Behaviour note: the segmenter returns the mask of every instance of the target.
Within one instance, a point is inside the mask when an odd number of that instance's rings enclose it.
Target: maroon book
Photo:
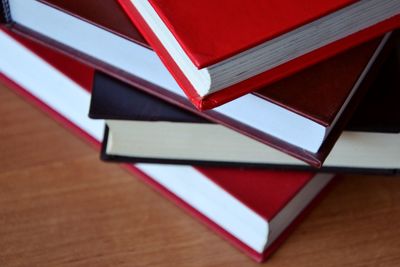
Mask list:
[[[314,166],[321,166],[338,136],[345,122],[363,94],[374,67],[383,45],[382,39],[372,41],[298,73],[277,83],[262,89],[254,94],[249,94],[213,110],[200,112],[190,103],[153,51],[147,45],[116,1],[107,0],[101,1],[63,1],[59,0],[31,1],[10,0],[10,16],[5,16],[7,20],[15,22],[12,29],[40,41],[44,44],[52,46],[136,87],[215,122],[222,124],[259,141],[305,161]]]

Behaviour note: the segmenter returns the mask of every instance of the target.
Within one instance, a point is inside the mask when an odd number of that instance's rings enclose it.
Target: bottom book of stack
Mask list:
[[[124,165],[133,173],[190,213],[254,259],[260,262],[271,254],[329,187],[332,183],[334,175],[329,173],[319,173],[242,168],[200,167],[195,166],[141,163]],[[94,73],[93,69],[75,60],[24,37],[16,34],[3,27],[0,31],[0,77],[2,82],[30,100],[74,131],[80,134],[99,148],[104,132],[104,120],[92,120],[87,117],[90,101],[90,94]]]

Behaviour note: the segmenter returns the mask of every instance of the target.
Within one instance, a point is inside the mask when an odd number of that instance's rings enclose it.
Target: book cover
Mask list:
[[[166,47],[160,39],[165,34],[156,33],[149,23],[155,21],[153,27],[164,23],[185,53],[196,67],[201,68],[208,66],[212,69],[216,68],[219,62],[223,62],[233,55],[239,55],[254,48],[268,40],[275,40],[274,37],[282,36],[315,19],[347,7],[364,3],[353,1],[334,1],[327,3],[321,3],[317,1],[292,3],[280,2],[260,1],[245,3],[238,1],[221,2],[217,3],[210,1],[187,1],[183,2],[165,1],[142,1],[120,0],[121,4],[135,24],[160,57],[191,101],[200,109],[211,109],[287,76],[356,45],[378,36],[399,26],[398,6],[391,10],[395,12],[386,19],[359,30],[347,36],[334,35],[334,40],[321,46],[261,73],[220,90],[206,94],[200,93],[182,69],[187,65],[173,59],[174,52]],[[148,22],[144,17],[148,9],[155,9],[150,13]],[[154,18],[158,16],[162,23]],[[271,19],[278,15],[280,19]],[[290,17],[284,10],[289,10]]]

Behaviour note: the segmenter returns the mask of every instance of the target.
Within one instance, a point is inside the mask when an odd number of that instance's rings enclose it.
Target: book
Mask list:
[[[321,166],[338,134],[332,134],[332,128],[340,128],[337,118],[341,117],[345,118],[351,110],[344,111],[351,100],[357,102],[357,95],[362,94],[359,90],[359,86],[370,66],[366,61],[375,62],[375,57],[382,47],[372,42],[352,51],[353,56],[341,55],[325,66],[350,59],[356,67],[347,69],[349,73],[358,73],[358,81],[353,75],[349,76],[347,90],[339,90],[334,84],[330,84],[333,88],[326,87],[326,93],[338,93],[330,101],[329,105],[315,105],[313,93],[307,90],[308,85],[304,84],[304,92],[310,92],[308,105],[296,98],[289,98],[292,93],[286,94],[285,90],[266,88],[255,94],[248,94],[211,111],[200,112],[192,106],[154,52],[140,38],[136,29],[129,21],[126,15],[114,0],[104,0],[101,4],[92,0],[84,2],[75,0],[68,1],[50,0],[45,1],[19,0],[10,0],[7,19],[12,22],[10,26],[13,31],[26,35],[59,50],[133,85],[138,88],[188,110],[238,131],[317,167]],[[106,14],[111,12],[115,15],[112,20]],[[366,51],[376,46],[376,53]],[[327,110],[315,108],[318,107],[331,107]],[[261,113],[265,118],[258,119]],[[311,72],[319,69],[315,66]],[[335,109],[331,108],[335,103]]]
[[[211,166],[264,167],[271,169],[310,169],[309,166],[276,150],[270,149],[251,139],[227,128],[209,121],[134,88],[103,73],[96,71],[93,86],[89,116],[96,119],[104,119],[108,127],[102,145],[102,159],[107,161],[126,162],[143,162],[173,164],[187,164]],[[399,171],[400,167],[399,157],[400,153],[400,112],[396,107],[400,94],[399,87],[400,81],[399,77],[400,65],[395,56],[397,49],[393,48],[363,100],[338,140],[320,171],[360,172],[393,174]]]
[[[192,102],[200,109],[210,109],[250,92],[342,51],[392,30],[400,26],[400,3],[395,0],[380,1],[376,0],[362,1],[340,0],[324,2],[318,1],[255,1],[245,2],[237,0],[219,1],[118,0],[126,12],[162,60]]]
[[[326,191],[333,180],[333,174],[316,174],[309,172],[280,172],[251,169],[207,168],[188,166],[147,164],[125,165],[130,171],[212,229],[257,261],[262,261],[279,245],[306,213]],[[0,27],[0,54],[5,60],[0,61],[0,80],[38,105],[51,115],[98,146],[103,133],[104,122],[90,120],[84,111],[88,109],[90,98],[90,88],[82,88],[88,85],[83,78],[83,71],[90,76],[91,68],[75,61],[81,72],[73,69],[63,74],[64,64],[70,64],[74,61],[41,45],[17,35],[4,27]]]

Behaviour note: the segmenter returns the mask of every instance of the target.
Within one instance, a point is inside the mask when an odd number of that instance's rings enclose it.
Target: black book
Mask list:
[[[249,167],[258,167],[313,170],[304,163],[223,126],[211,122],[203,118],[148,94],[98,71],[95,76],[89,117],[96,119],[105,119],[107,126],[105,133],[102,152],[102,159],[107,161],[130,162],[140,162]],[[396,45],[381,68],[377,77],[368,90],[365,96],[324,164],[322,171],[331,171],[381,173],[397,173],[400,168],[400,110],[397,105],[400,98],[400,58],[399,45]]]

